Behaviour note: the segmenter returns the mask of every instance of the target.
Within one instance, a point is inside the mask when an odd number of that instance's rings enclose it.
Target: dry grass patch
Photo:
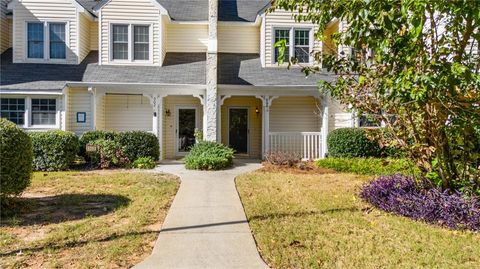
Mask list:
[[[34,173],[31,186],[27,189],[23,196],[10,205],[10,208],[2,212],[0,231],[0,268],[124,268],[129,267],[141,261],[150,254],[162,223],[179,185],[175,177],[161,174],[120,171],[104,171],[86,172],[72,171],[74,172]]]
[[[348,174],[319,174],[315,175],[257,171],[237,178],[237,186],[252,230],[263,258],[274,268],[477,268],[480,264],[480,233],[452,231],[376,210],[358,199],[355,195],[362,183],[366,181],[367,177]]]

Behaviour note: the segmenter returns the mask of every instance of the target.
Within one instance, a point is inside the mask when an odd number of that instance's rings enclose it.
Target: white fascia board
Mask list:
[[[160,10],[160,15],[167,15],[170,19],[170,16],[168,12],[158,1],[154,0],[150,0],[152,4]],[[111,2],[113,0],[110,0],[108,1],[99,7],[95,8],[94,11],[97,12],[101,10]]]
[[[63,95],[62,90],[54,91],[29,91],[11,90],[0,90],[0,95],[56,95]]]
[[[112,89],[120,89],[133,90],[154,89],[159,90],[168,89],[179,90],[183,89],[190,90],[195,90],[199,89],[204,90],[206,87],[206,85],[198,84],[178,84],[156,83],[122,83],[100,82],[66,82],[67,86],[76,87],[90,87]]]
[[[259,20],[258,15],[256,19],[254,22],[235,21],[218,21],[218,25],[227,26],[256,26],[260,25],[261,19],[261,17]]]
[[[231,85],[218,85],[218,95],[243,96],[255,96],[260,95],[283,96],[314,96],[316,97],[321,95],[317,87],[315,86],[253,86]]]
[[[169,23],[173,24],[177,24],[194,25],[208,25],[209,23],[210,22],[202,20],[200,21],[175,21],[170,19],[170,16],[169,19]]]

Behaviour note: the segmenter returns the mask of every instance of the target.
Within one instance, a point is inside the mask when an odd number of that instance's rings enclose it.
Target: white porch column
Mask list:
[[[268,154],[270,139],[269,141],[270,129],[270,114],[269,116],[270,108],[272,101],[276,98],[278,98],[278,96],[255,96],[258,98],[262,100],[262,154],[263,154],[262,158],[264,157],[267,152]]]
[[[164,159],[163,158],[163,97],[165,97],[165,95],[159,94],[143,94],[149,99],[153,109],[152,122],[152,131],[157,137],[159,141],[160,160]]]
[[[218,0],[209,0],[209,11],[208,15],[209,37],[206,64],[206,92],[204,110],[206,115],[204,125],[204,139],[208,141],[216,141],[217,139],[218,110],[217,81],[217,62],[218,58],[217,51],[217,30],[218,8]]]
[[[327,138],[329,130],[328,129],[329,121],[329,117],[328,96],[324,95],[322,99],[322,130],[321,128],[322,136],[322,158],[325,158],[328,150],[327,143]]]
[[[62,91],[63,94],[61,98],[61,104],[62,102],[60,113],[61,123],[61,130],[65,131],[67,130],[67,126],[68,108],[68,88],[64,88]]]
[[[91,114],[92,112],[91,119],[91,128],[92,130],[96,130],[97,115],[96,116],[97,109],[96,107],[97,103],[96,96],[96,92],[94,88],[92,87],[88,87],[88,92],[92,93],[91,94]]]

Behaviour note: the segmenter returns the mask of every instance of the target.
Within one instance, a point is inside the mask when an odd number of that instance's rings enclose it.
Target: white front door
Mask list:
[[[195,144],[195,130],[197,127],[197,107],[177,107],[175,115],[176,119],[175,138],[175,150],[176,156],[182,156],[186,155],[189,151],[191,147]]]

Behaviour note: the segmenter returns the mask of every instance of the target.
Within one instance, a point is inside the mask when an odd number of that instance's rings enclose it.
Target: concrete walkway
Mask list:
[[[234,179],[237,175],[260,168],[260,164],[254,161],[236,160],[234,168],[225,171],[211,172],[186,170],[180,162],[162,163],[156,170],[162,172],[173,174],[181,177],[181,185],[166,218],[152,253],[146,260],[134,267],[135,269],[154,268],[244,268],[268,268],[259,255],[253,238],[241,203],[235,187]]]

